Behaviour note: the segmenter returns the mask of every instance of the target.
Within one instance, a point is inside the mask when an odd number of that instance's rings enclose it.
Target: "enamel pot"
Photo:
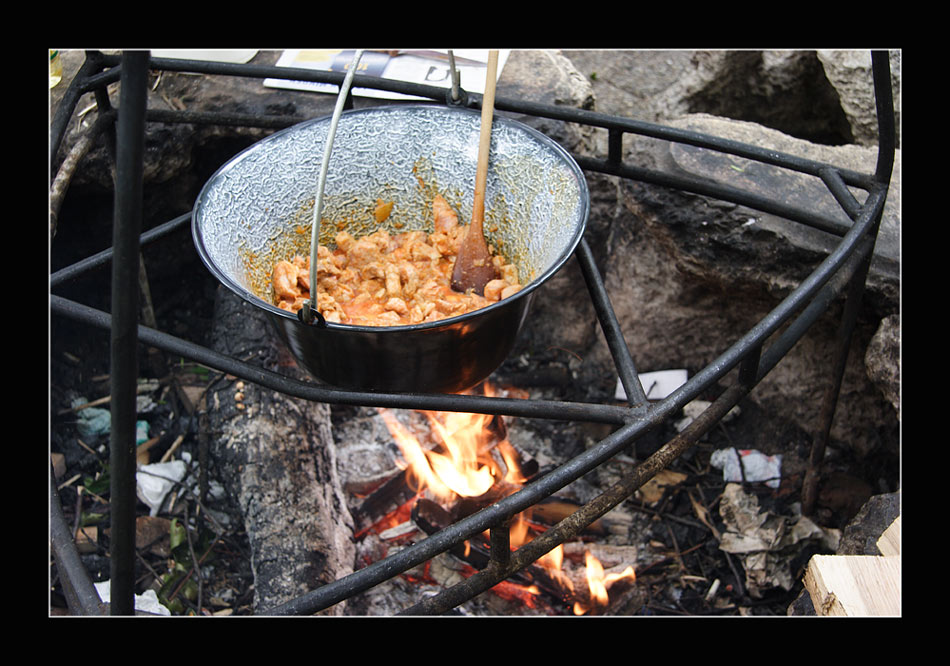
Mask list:
[[[534,129],[496,114],[493,125],[485,203],[485,232],[489,242],[520,268],[521,292],[475,312],[435,322],[395,327],[372,327],[320,322],[308,324],[272,304],[270,278],[275,262],[299,254],[309,256],[314,199],[330,118],[319,118],[282,130],[251,146],[223,165],[203,187],[193,208],[192,229],[195,245],[204,264],[221,283],[266,313],[296,360],[318,381],[344,389],[389,392],[457,393],[471,388],[489,376],[508,356],[526,319],[534,293],[567,262],[582,238],[589,212],[589,192],[581,169],[560,145]],[[341,229],[358,238],[379,228],[373,214],[377,199],[394,202],[391,215],[382,224],[392,232],[432,229],[432,199],[440,193],[458,213],[462,225],[471,218],[480,122],[477,110],[410,103],[344,111],[337,127],[325,184],[320,240],[329,247]]]

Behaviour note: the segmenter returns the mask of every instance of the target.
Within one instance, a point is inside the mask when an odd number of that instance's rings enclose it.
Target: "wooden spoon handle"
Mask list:
[[[484,217],[484,208],[489,154],[497,72],[498,56],[498,50],[491,50],[488,55],[485,88],[481,110],[481,124],[473,207],[471,232],[482,234],[482,224]]]

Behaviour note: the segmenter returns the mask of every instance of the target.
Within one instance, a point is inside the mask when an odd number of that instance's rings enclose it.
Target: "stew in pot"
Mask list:
[[[434,321],[463,314],[484,307],[516,293],[521,289],[516,266],[497,254],[491,255],[500,277],[486,284],[483,296],[471,291],[460,293],[452,290],[450,283],[458,247],[467,230],[444,198],[437,196],[433,202],[434,232],[412,231],[394,234],[383,228],[360,238],[341,231],[335,238],[335,250],[320,244],[317,254],[317,306],[326,321],[360,326],[400,326]],[[296,313],[310,298],[310,258],[298,255],[289,260],[281,260],[275,266],[272,277],[275,304],[285,310]],[[386,220],[392,204],[379,201],[375,213],[378,222]]]

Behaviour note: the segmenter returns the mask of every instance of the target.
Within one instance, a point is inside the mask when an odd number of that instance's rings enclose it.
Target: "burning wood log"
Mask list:
[[[585,567],[572,569],[570,578],[573,582],[574,600],[573,612],[577,615],[594,615],[609,612],[612,606],[611,599],[611,593],[628,588],[636,579],[632,566],[616,567],[606,570],[597,558],[588,551],[585,557]]]
[[[412,519],[421,530],[430,535],[448,526],[454,522],[453,514],[433,501],[422,498],[416,502],[412,512]],[[509,582],[522,587],[535,586],[535,593],[544,591],[554,599],[563,600],[566,591],[563,586],[547,575],[543,568],[533,566],[526,570],[517,573],[510,578]],[[475,570],[485,569],[490,559],[490,550],[487,539],[474,538],[465,544],[459,544],[450,551],[453,556],[469,565]]]
[[[335,451],[328,406],[301,400],[225,377],[208,390],[208,414],[212,440],[209,453],[213,467],[241,511],[251,550],[251,563],[255,579],[255,612],[262,612],[351,572],[354,564],[353,524],[335,468]],[[219,287],[212,336],[212,348],[239,359],[249,359],[275,370],[286,357],[263,314],[224,288]],[[326,614],[342,614],[345,604],[336,604]],[[282,373],[303,376],[294,367],[282,367]]]
[[[540,502],[533,507],[531,513],[532,519],[538,520],[548,525],[554,525],[578,510],[580,506],[575,502],[555,497],[551,497]],[[596,520],[586,528],[585,533],[603,536],[608,533],[603,520]]]
[[[355,512],[357,518],[363,529],[367,528],[376,520],[385,516],[387,512],[407,501],[414,494],[407,483],[405,471],[401,471],[386,481],[364,499]]]
[[[412,418],[386,410],[378,410],[401,453],[406,468],[388,479],[364,499],[358,510],[364,526],[357,534],[358,539],[371,532],[391,543],[420,534],[432,535],[518,490],[540,475],[540,467],[534,459],[527,459],[507,438],[507,426],[501,417],[424,412],[430,427],[416,429]],[[568,545],[575,560],[564,562],[565,548],[559,546],[493,589],[493,593],[509,601],[519,600],[531,609],[546,608],[552,612],[597,613],[607,606],[606,587],[620,579],[632,580],[636,549],[580,543]],[[578,510],[579,506],[571,500],[551,497],[515,517],[510,528],[511,548],[516,549]],[[488,566],[491,555],[488,536],[484,533],[455,546],[447,553],[472,573]],[[611,527],[604,518],[590,525],[585,538],[594,541],[610,535]],[[615,570],[604,571],[604,565],[590,552],[593,546]],[[576,545],[585,549],[577,562]],[[561,563],[570,565],[562,571]]]

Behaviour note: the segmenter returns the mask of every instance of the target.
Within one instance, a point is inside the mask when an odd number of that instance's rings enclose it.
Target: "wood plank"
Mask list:
[[[878,548],[882,555],[887,556],[899,556],[901,553],[901,519],[899,515],[884,532],[877,542]]]
[[[805,575],[805,586],[811,596],[817,614],[827,616],[845,616],[854,617],[899,615],[901,606],[900,557],[862,556],[838,556],[816,555],[811,560]]]
[[[811,597],[816,613],[821,616],[847,616],[852,617],[901,615],[901,603],[900,517],[881,536],[877,544],[883,555],[846,555],[817,555],[812,557],[806,570],[803,583]]]

